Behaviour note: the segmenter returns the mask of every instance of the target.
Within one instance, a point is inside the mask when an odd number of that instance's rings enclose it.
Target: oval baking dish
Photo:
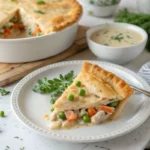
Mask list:
[[[47,35],[36,37],[29,38],[15,39],[0,39],[0,62],[11,63],[18,63],[34,61],[39,60],[53,56],[58,54],[62,52],[66,49],[70,47],[74,41],[76,37],[77,27],[78,29],[78,24],[76,21],[76,23],[66,28],[61,31],[52,33]]]

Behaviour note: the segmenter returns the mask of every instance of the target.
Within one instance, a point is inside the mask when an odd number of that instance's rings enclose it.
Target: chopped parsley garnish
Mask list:
[[[37,3],[37,4],[41,5],[46,4],[46,2],[42,0],[38,0]]]
[[[16,2],[16,0],[12,0],[10,1]]]
[[[123,38],[124,39],[124,37],[122,35],[122,33],[117,34],[119,35],[113,36],[111,38],[112,40],[116,40],[120,42]]]
[[[21,149],[20,147],[20,150],[24,150],[25,148],[26,147],[22,147]]]
[[[65,75],[62,75],[60,74],[59,78],[55,78],[51,80],[47,79],[46,77],[42,80],[38,80],[37,84],[35,86],[33,89],[34,92],[42,94],[50,94],[51,99],[51,103],[54,104],[57,98],[65,91],[68,86],[72,84],[74,77],[74,73],[75,72],[71,71]]]
[[[36,10],[33,12],[41,14],[46,14],[42,11],[40,10]]]
[[[23,141],[23,139],[17,136],[13,138],[18,139],[22,141]]]
[[[0,88],[0,94],[3,96],[5,96],[9,94],[11,92],[9,91],[8,91],[2,88]]]

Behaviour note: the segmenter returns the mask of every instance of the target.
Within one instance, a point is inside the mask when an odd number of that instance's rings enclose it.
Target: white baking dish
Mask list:
[[[72,45],[76,37],[77,27],[78,29],[78,23],[76,23],[71,26],[61,31],[38,37],[27,38],[17,39],[0,39],[0,62],[11,63],[18,63],[34,61],[39,60],[53,56],[62,52],[68,48]]]

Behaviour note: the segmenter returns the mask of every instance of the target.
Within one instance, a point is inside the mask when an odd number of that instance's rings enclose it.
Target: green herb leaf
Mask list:
[[[118,35],[114,36],[111,37],[112,40],[118,40],[116,41],[122,42],[120,41],[124,39],[124,38],[120,32]]]
[[[22,147],[21,149],[20,147],[20,150],[24,150],[25,148],[26,147]]]
[[[41,5],[46,4],[46,2],[42,0],[38,0],[37,3],[37,4]]]
[[[4,117],[5,115],[4,111],[0,111],[0,117]]]
[[[36,10],[33,12],[41,14],[46,14],[42,11],[40,10]]]
[[[11,92],[9,91],[8,91],[2,88],[0,88],[0,94],[3,96],[5,96],[9,94]]]
[[[34,92],[42,94],[50,94],[50,101],[53,105],[54,104],[57,98],[65,91],[68,86],[72,84],[74,77],[74,73],[75,72],[71,71],[65,75],[60,74],[59,78],[55,78],[51,80],[50,80],[45,77],[44,79],[40,80],[37,81],[37,83],[33,89]]]

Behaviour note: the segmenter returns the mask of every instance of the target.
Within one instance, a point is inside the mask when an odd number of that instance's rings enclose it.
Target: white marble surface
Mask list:
[[[88,144],[78,144],[66,143],[55,141],[37,134],[26,127],[19,122],[18,121],[13,114],[10,107],[10,96],[0,97],[0,110],[4,110],[6,115],[6,117],[4,118],[0,118],[0,150],[6,150],[6,146],[9,146],[8,150],[19,150],[24,147],[22,150],[143,150],[146,146],[148,142],[150,139],[150,118],[142,125],[138,128],[130,133],[121,137],[108,141],[96,143]],[[133,61],[126,65],[124,66],[126,67],[136,72],[137,72],[142,65],[149,60],[150,60],[150,53],[144,51],[137,59]],[[80,23],[85,25],[90,26],[100,23],[111,21],[112,21],[112,18],[102,19],[97,18],[84,15],[84,20],[83,18],[80,22]],[[67,60],[75,60],[79,59],[92,60],[97,60],[97,59],[89,50],[85,50],[85,51],[70,58]],[[136,11],[135,0],[122,0],[120,7],[126,6],[134,11]],[[11,91],[12,91],[15,85],[15,84],[8,87],[6,88]],[[19,139],[17,138],[13,138],[15,137],[19,137]]]

